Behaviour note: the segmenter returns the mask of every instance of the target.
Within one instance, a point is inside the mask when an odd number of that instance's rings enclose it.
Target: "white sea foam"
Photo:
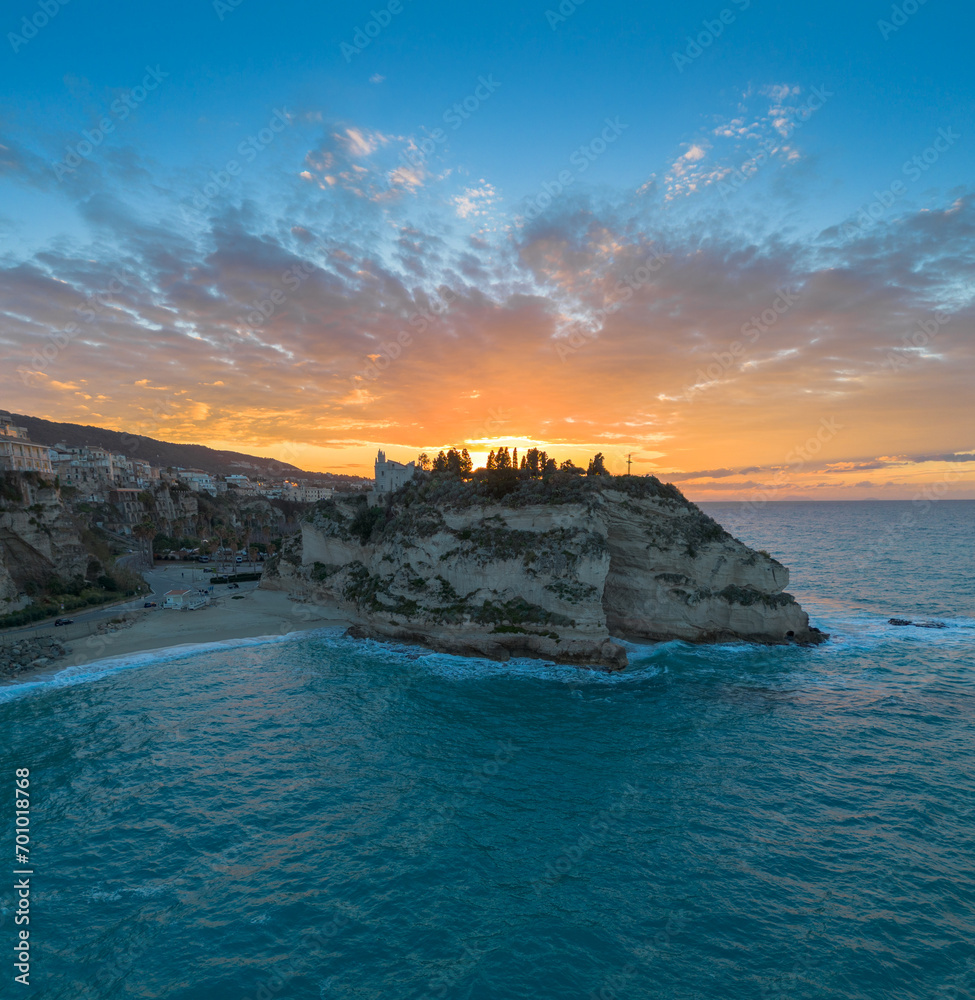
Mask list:
[[[93,682],[126,670],[158,665],[203,653],[292,642],[302,637],[326,637],[338,631],[334,626],[320,629],[216,641],[208,643],[191,643],[118,655],[81,665],[67,667],[55,674],[33,679],[15,680],[4,687],[0,687],[0,704],[43,691]]]

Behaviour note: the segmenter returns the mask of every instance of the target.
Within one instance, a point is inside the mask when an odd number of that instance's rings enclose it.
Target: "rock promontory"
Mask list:
[[[434,476],[419,479],[371,504],[364,498],[321,501],[266,568],[261,586],[287,590],[315,601],[338,604],[355,617],[354,635],[422,643],[439,652],[492,657],[529,656],[618,670],[627,665],[626,650],[610,637],[638,641],[684,640],[697,643],[740,641],[769,644],[816,644],[828,636],[810,625],[806,614],[786,590],[790,573],[780,562],[739,542],[675,488],[652,477],[555,475],[545,480],[527,480],[501,487]]]

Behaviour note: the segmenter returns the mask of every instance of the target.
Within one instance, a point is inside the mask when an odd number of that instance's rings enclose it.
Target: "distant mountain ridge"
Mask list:
[[[288,463],[232,451],[216,450],[202,445],[169,443],[148,437],[91,426],[57,422],[0,409],[0,415],[10,416],[15,423],[26,428],[31,440],[42,445],[53,446],[62,442],[71,447],[89,446],[98,447],[146,461],[161,468],[174,467],[197,468],[216,475],[253,474],[276,477],[293,476],[326,476],[336,480],[359,481],[363,477],[338,473],[310,473]]]

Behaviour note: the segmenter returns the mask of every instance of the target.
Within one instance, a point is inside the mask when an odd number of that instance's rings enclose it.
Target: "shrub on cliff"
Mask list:
[[[369,542],[377,528],[381,528],[386,519],[386,511],[380,507],[371,507],[363,501],[359,507],[349,527],[349,531],[353,536],[358,537],[363,545]]]

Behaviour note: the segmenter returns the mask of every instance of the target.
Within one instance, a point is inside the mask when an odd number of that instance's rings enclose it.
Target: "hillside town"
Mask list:
[[[95,445],[40,444],[12,417],[0,414],[0,627],[20,626],[44,616],[111,602],[146,592],[143,574],[155,566],[177,562],[210,563],[215,571],[238,573],[244,563],[255,580],[266,560],[280,551],[284,539],[300,530],[300,518],[315,504],[339,493],[363,495],[412,473],[413,467],[377,461],[375,480],[341,475],[298,475],[289,467],[288,476],[270,476],[252,466],[221,474],[208,469],[154,465],[142,459]],[[166,595],[166,606],[192,607],[198,591],[189,589],[183,594]]]
[[[130,535],[149,518],[167,535],[200,514],[200,498],[228,499],[241,503],[251,500],[284,501],[295,504],[311,504],[331,497],[338,491],[356,490],[356,484],[339,483],[326,485],[322,477],[258,478],[242,473],[221,476],[204,469],[175,466],[160,468],[142,460],[95,446],[41,445],[30,440],[26,428],[17,426],[10,417],[0,416],[0,472],[36,473],[40,480],[52,482],[72,505],[99,509],[96,526],[120,535]]]

